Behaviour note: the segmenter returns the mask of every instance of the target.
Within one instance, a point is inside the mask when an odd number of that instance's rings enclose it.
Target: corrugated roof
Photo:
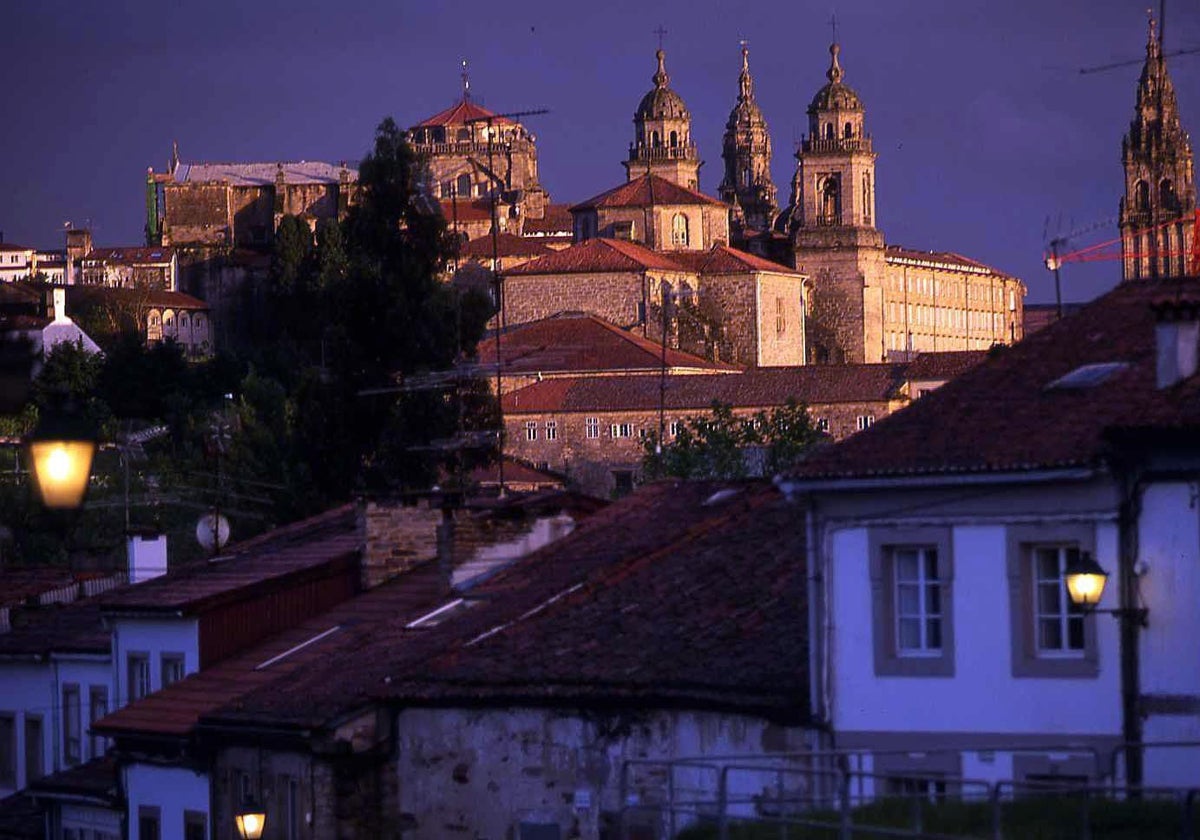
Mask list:
[[[666,255],[629,241],[600,238],[593,238],[505,271],[506,276],[610,272],[637,272],[649,269],[681,272],[688,270]]]
[[[703,205],[729,207],[719,200],[679,185],[656,175],[642,175],[624,184],[618,186],[570,207],[571,212],[606,207],[646,207],[652,205]]]
[[[882,420],[864,432],[816,454],[795,470],[792,478],[894,476],[1006,471],[1099,465],[1106,455],[1106,435],[1120,428],[1185,429],[1200,423],[1200,375],[1166,389],[1156,389],[1155,305],[1162,297],[1192,299],[1200,296],[1200,279],[1127,282],[1075,313],[1012,346],[993,353],[985,361],[930,394]],[[1048,385],[1083,365],[1126,363],[1096,388],[1047,389]]]
[[[292,162],[210,163],[182,164],[175,174],[176,182],[196,182],[219,181],[226,182],[233,186],[271,186],[276,183],[277,173],[282,169],[286,184],[339,184],[339,174],[343,168],[348,170],[351,181],[357,181],[357,168],[317,161]]]
[[[561,313],[554,316],[509,328],[502,336],[500,350],[504,375],[556,374],[611,371],[616,372],[659,371],[663,363],[662,345],[622,329],[594,315],[581,313]],[[669,369],[736,372],[741,369],[734,365],[715,362],[667,347],[666,364]],[[476,348],[477,357],[485,364],[496,364],[496,343],[494,335],[481,341]]]
[[[734,408],[762,408],[783,405],[791,398],[809,405],[838,403],[883,402],[900,398],[899,389],[904,377],[904,364],[829,365],[749,369],[739,374],[670,376],[662,393],[665,409],[706,411],[714,401],[731,404]],[[503,411],[510,414],[557,412],[611,412],[658,409],[660,402],[660,383],[653,377],[580,377],[548,379],[513,391],[502,398]]]

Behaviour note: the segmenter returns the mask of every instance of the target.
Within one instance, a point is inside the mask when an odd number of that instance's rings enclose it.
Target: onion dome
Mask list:
[[[829,82],[818,91],[807,109],[810,114],[818,111],[841,110],[863,110],[863,105],[857,93],[842,82],[844,74],[839,62],[840,47],[836,42],[830,46],[831,64],[826,74]]]
[[[688,111],[681,97],[668,87],[669,77],[665,69],[665,52],[660,48],[656,54],[658,65],[657,70],[652,78],[655,87],[644,96],[635,113],[635,120],[678,119],[689,119]]]

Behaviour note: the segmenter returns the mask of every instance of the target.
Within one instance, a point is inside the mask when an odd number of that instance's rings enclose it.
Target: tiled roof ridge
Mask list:
[[[624,192],[630,193],[629,201],[636,203],[640,200],[633,197],[643,185],[649,190],[660,189],[664,194],[660,203],[667,204],[677,204],[681,203],[715,205],[725,206],[724,202],[695,190],[682,186],[660,176],[652,174],[644,174],[625,182],[569,207],[571,211],[589,209],[603,206],[614,196]],[[679,193],[691,200],[685,202],[668,200],[666,196],[672,194],[677,198]]]

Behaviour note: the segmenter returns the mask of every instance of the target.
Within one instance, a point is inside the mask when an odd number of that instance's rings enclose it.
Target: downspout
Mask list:
[[[1119,603],[1117,615],[1120,639],[1120,670],[1122,713],[1122,739],[1124,743],[1126,783],[1136,797],[1141,795],[1137,788],[1143,784],[1142,719],[1140,673],[1140,638],[1141,624],[1137,616],[1138,587],[1135,569],[1140,543],[1138,525],[1142,507],[1143,482],[1141,468],[1122,465],[1114,470],[1120,483],[1121,499],[1118,513],[1119,547],[1118,565]]]
[[[814,720],[828,725],[829,719],[828,673],[828,635],[825,620],[827,612],[825,599],[827,579],[822,566],[823,553],[818,549],[821,532],[816,498],[810,495],[805,498],[806,506],[806,595],[809,607],[807,618],[809,638],[810,680],[810,701]]]

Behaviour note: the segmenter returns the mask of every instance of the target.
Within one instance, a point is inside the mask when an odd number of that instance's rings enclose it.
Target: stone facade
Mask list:
[[[748,48],[743,44],[741,53],[742,61],[737,102],[727,122],[723,142],[724,177],[718,191],[720,198],[732,207],[736,222],[746,230],[766,231],[772,228],[778,213],[777,192],[770,173],[772,150],[768,126],[754,97],[753,82],[749,69]]]
[[[1139,80],[1134,118],[1122,143],[1122,160],[1125,177],[1125,192],[1120,203],[1120,223],[1124,280],[1179,276],[1189,273],[1193,244],[1196,201],[1193,153],[1187,133],[1182,128],[1174,89],[1167,71],[1161,41],[1151,16],[1145,63]]]
[[[520,324],[545,318],[561,312],[589,312],[624,328],[635,328],[643,335],[650,335],[644,315],[649,297],[651,283],[662,279],[674,284],[686,279],[687,275],[641,271],[628,271],[564,275],[510,274],[505,276],[504,287],[506,321],[510,324]]]
[[[652,78],[654,86],[642,99],[634,115],[635,136],[624,164],[629,181],[648,174],[653,174],[686,188],[695,190],[699,187],[698,172],[701,162],[691,135],[691,123],[690,114],[681,97],[669,87],[669,77],[665,68],[665,53],[661,48],[656,52],[657,69]]]

